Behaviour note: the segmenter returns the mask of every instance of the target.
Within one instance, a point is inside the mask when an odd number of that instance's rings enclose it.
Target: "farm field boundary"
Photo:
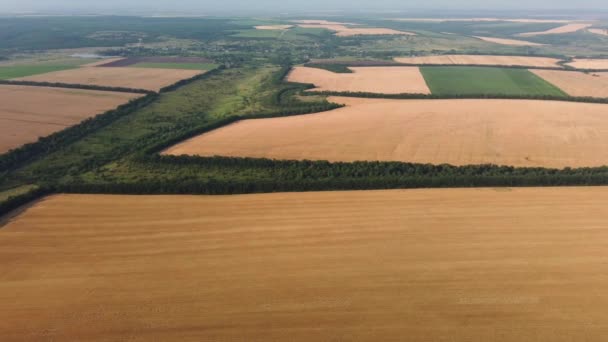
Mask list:
[[[150,90],[134,88],[114,87],[94,85],[80,84],[65,83],[47,82],[27,81],[11,80],[0,80],[0,84],[9,85],[31,86],[44,87],[65,88],[72,89],[95,90],[99,91],[122,92],[129,93],[148,94],[152,94],[157,93]]]
[[[355,92],[344,92],[322,91],[312,93],[302,92],[301,96],[317,96],[321,95],[326,96],[352,97],[365,98],[390,99],[425,99],[429,100],[448,99],[502,99],[525,100],[535,100],[558,101],[569,102],[592,103],[599,103],[604,104],[608,103],[608,98],[586,97],[582,97],[563,95],[565,96],[545,95],[512,95],[490,94],[412,94],[408,93],[402,94],[385,94],[377,93]]]
[[[24,145],[7,153],[0,155],[0,173],[17,167],[40,156],[48,154],[61,148],[111,123],[119,118],[127,115],[152,103],[158,99],[159,94],[155,92],[151,92],[147,91],[147,95],[123,105],[119,106],[115,109],[85,120],[78,124],[52,134],[46,137],[40,138],[37,142]],[[189,79],[185,79],[165,88],[161,89],[161,93],[169,92],[194,81],[213,76],[223,69],[219,68],[209,72],[195,76]]]

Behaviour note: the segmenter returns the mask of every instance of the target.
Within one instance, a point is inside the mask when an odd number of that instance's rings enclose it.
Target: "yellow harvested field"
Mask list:
[[[608,187],[587,187],[583,188],[458,189],[294,193],[224,196],[142,196],[56,195],[38,202],[0,229],[0,300],[4,314],[0,324],[1,341],[467,341],[520,342],[524,341],[601,342],[608,334],[608,276],[608,229]]]
[[[332,97],[331,102],[347,104],[347,107],[327,112],[300,116],[266,119],[244,120],[187,140],[167,149],[163,154],[177,155],[226,156],[296,160],[363,161],[395,161],[454,165],[487,164],[560,168],[608,165],[608,105],[600,104],[523,100],[401,100]]]
[[[566,64],[569,66],[579,69],[603,69],[608,70],[608,59],[575,59],[571,62]]]
[[[111,92],[44,87],[0,85],[0,143],[0,154],[16,148],[26,143],[35,142],[40,137],[46,136],[78,123],[89,117],[105,112],[142,95],[117,92]]]
[[[43,82],[52,82],[106,86],[144,89],[157,91],[180,80],[190,78],[202,73],[200,70],[169,69],[151,68],[125,67],[116,68],[108,67],[85,67],[74,69],[52,72],[20,78],[16,80],[23,80]]]
[[[259,26],[255,26],[255,29],[260,30],[285,30],[290,28],[294,26],[292,25],[263,25]]]
[[[415,35],[414,33],[384,28],[356,28],[350,27],[340,24],[299,24],[300,27],[305,28],[321,28],[336,32],[336,36],[344,37],[362,35]]]
[[[540,32],[533,32],[518,34],[518,36],[524,37],[528,37],[541,35],[545,35],[560,34],[576,32],[587,28],[592,26],[592,24],[580,23],[571,23],[556,28]]]
[[[608,29],[588,29],[588,31],[592,33],[601,35],[608,36]]]
[[[571,20],[547,19],[528,19],[524,18],[520,19],[516,18],[510,19],[512,18],[398,18],[396,19],[391,19],[389,20],[400,21],[425,22],[488,22],[503,21],[507,22],[530,23],[567,23],[574,22]]]
[[[323,20],[295,20],[292,22],[300,24],[319,25],[355,25],[357,24],[348,23],[338,22]]]
[[[436,55],[434,56],[400,57],[393,59],[397,62],[411,64],[443,64],[466,65],[493,65],[516,66],[541,67],[560,67],[557,63],[561,60],[554,58],[540,57],[518,56],[479,55]]]
[[[608,98],[608,73],[594,73],[588,74],[580,72],[570,71],[548,70],[541,70],[537,69],[530,71],[561,89],[572,96],[580,96],[601,97]]]
[[[310,83],[316,86],[313,91],[363,92],[391,94],[408,93],[430,94],[430,91],[418,67],[349,67],[354,73],[335,73],[330,71],[317,68],[301,67],[294,67],[287,77],[288,82],[306,83]]]
[[[528,41],[511,39],[498,38],[488,37],[478,36],[474,36],[474,38],[477,38],[481,40],[502,45],[521,46],[541,46],[545,44],[534,43]]]

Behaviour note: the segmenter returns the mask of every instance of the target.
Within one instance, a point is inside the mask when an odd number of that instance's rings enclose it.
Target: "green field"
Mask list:
[[[18,65],[16,66],[0,66],[0,79],[9,79],[23,77],[57,71],[72,69],[76,66],[66,65]]]
[[[480,95],[484,94],[503,95],[516,95],[520,96],[524,95],[537,96],[547,95],[560,96],[568,96],[563,91],[525,69],[482,67],[422,67],[420,69],[431,92],[438,95]]]
[[[144,68],[152,68],[173,69],[177,69],[200,70],[211,70],[216,69],[218,65],[210,63],[140,63],[133,65],[133,67]]]

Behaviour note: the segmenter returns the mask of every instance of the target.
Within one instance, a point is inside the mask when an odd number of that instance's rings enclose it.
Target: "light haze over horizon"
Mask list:
[[[88,13],[102,12],[120,15],[123,11],[148,13],[153,12],[180,12],[197,11],[190,14],[206,14],[223,13],[234,11],[239,13],[250,12],[260,13],[264,12],[275,13],[294,11],[322,11],[405,10],[429,10],[434,9],[444,11],[470,10],[485,11],[506,11],[579,10],[583,11],[596,10],[608,10],[608,0],[585,0],[574,3],[570,0],[463,0],[459,1],[447,0],[406,1],[400,0],[313,0],[299,1],[277,0],[173,0],[106,0],[102,1],[72,0],[0,0],[0,13],[20,13],[31,12],[38,13],[49,12],[58,13],[62,12],[69,13],[77,12]]]

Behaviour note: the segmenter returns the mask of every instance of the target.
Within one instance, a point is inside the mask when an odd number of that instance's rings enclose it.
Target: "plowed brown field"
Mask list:
[[[3,315],[0,324],[1,341],[394,341],[603,342],[608,334],[608,276],[608,211],[608,187],[581,188],[467,189],[306,193],[225,196],[132,196],[58,195],[43,200],[0,229],[0,297]]]
[[[190,78],[201,73],[201,70],[170,69],[148,68],[125,67],[117,68],[95,67],[84,67],[80,68],[53,72],[20,78],[17,80],[25,80],[43,82],[54,82],[76,84],[98,85],[103,86],[134,88],[157,91],[161,88],[172,84],[180,80]]]
[[[608,97],[608,73],[592,73],[588,74],[580,72],[551,70],[537,70],[529,70],[572,96],[577,96],[604,97]]]
[[[437,55],[435,56],[401,57],[393,59],[397,62],[411,64],[443,64],[466,65],[492,65],[515,66],[540,67],[560,67],[557,63],[561,60],[555,58],[539,57],[517,56],[469,55]]]
[[[0,132],[0,154],[29,142],[35,142],[39,137],[46,136],[75,124],[89,117],[102,113],[141,95],[124,93],[42,87],[3,85],[0,85]]]
[[[412,93],[429,94],[430,91],[418,67],[349,67],[354,73],[336,73],[322,69],[305,67],[295,67],[288,75],[287,80],[291,82],[310,83],[316,86],[315,91],[363,92],[382,93],[387,94]]]
[[[398,161],[424,163],[462,165],[487,163],[512,166],[575,167],[608,165],[608,105],[598,104],[521,100],[401,100],[346,98],[330,98],[334,102],[347,104],[347,107],[327,112],[309,115],[267,119],[245,120],[190,139],[168,149],[163,153],[178,155],[184,154],[210,156],[214,155],[282,159],[300,159],[342,161]]]

